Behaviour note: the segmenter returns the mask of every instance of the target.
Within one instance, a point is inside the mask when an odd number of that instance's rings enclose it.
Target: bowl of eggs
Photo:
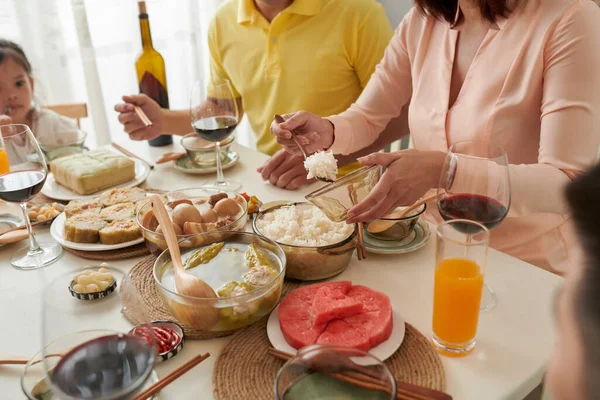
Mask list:
[[[163,198],[168,213],[181,248],[189,248],[221,241],[223,231],[239,231],[243,230],[248,219],[248,203],[242,195],[234,192],[227,192],[203,188],[187,188],[168,193]],[[149,201],[139,207],[136,217],[136,221],[142,231],[144,242],[151,253],[156,256],[160,255],[168,247],[160,226]]]

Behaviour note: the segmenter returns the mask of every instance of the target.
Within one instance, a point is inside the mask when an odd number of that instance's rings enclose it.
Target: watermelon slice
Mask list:
[[[317,292],[323,287],[327,287],[333,290],[338,290],[345,294],[349,292],[353,284],[349,281],[336,281],[334,282],[328,282],[310,285],[299,288],[290,293],[290,295],[294,295],[304,300],[310,301],[311,305]]]
[[[280,323],[281,329],[284,337],[288,344],[296,349],[300,349],[306,346],[314,344],[325,329],[327,325],[314,326],[308,318],[304,320],[289,320]]]
[[[320,325],[325,324],[332,320],[352,316],[362,312],[363,308],[363,304],[355,299],[348,297],[341,291],[337,289],[326,286],[319,289],[314,298],[310,312],[310,318],[314,325]]]
[[[338,346],[350,347],[363,350],[368,351],[370,347],[370,343],[369,339],[363,330],[353,327],[343,320],[332,320],[327,326],[325,330],[318,338],[316,342],[318,344],[324,344]]]
[[[349,325],[364,332],[369,340],[370,348],[376,347],[390,337],[393,327],[393,321],[391,309],[387,310],[381,310],[358,314],[344,319]]]
[[[355,299],[360,302],[364,305],[364,312],[368,312],[375,311],[383,309],[391,309],[391,302],[388,296],[381,292],[373,290],[367,287],[359,285],[355,285],[347,292],[347,296]]]

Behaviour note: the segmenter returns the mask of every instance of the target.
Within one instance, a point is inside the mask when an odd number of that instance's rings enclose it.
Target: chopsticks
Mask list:
[[[25,225],[21,225],[16,227],[15,227],[1,233],[0,232],[0,237],[5,234],[9,233],[10,232],[26,229],[28,227]],[[45,220],[47,221],[40,221],[32,222],[31,225],[32,228],[36,226],[48,223],[52,221]]]
[[[329,375],[341,381],[352,384],[356,386],[371,390],[381,391],[389,394],[390,390],[383,381],[375,377],[372,371],[365,367],[355,365],[358,372],[348,371],[341,373],[326,373]],[[396,400],[451,400],[452,396],[440,391],[402,382],[397,382]],[[273,348],[269,348],[267,353],[283,361],[287,361],[293,357],[291,354]]]
[[[146,127],[152,126],[152,121],[150,120],[139,106],[134,106],[134,109],[136,113],[142,121]]]
[[[359,261],[361,261],[367,257],[364,242],[364,225],[363,223],[359,223],[357,224],[358,234],[358,242],[356,247],[357,257]]]
[[[158,381],[142,392],[134,397],[133,400],[144,400],[155,395],[175,380],[177,379],[194,367],[209,357],[210,353],[205,354],[196,356]]]
[[[112,146],[119,151],[124,154],[130,157],[138,159],[146,163],[150,168],[150,169],[154,169],[154,164],[151,163],[138,156],[124,148],[118,144],[114,142],[111,142]]]

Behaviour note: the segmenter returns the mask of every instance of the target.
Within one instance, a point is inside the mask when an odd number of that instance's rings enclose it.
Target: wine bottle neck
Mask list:
[[[142,43],[143,49],[152,49],[153,47],[151,34],[148,16],[147,14],[140,14],[139,18]]]

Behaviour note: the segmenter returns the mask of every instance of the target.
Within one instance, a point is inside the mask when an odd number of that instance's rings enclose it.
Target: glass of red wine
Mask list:
[[[441,175],[437,195],[438,209],[444,221],[462,219],[478,222],[490,230],[501,223],[509,211],[511,199],[508,161],[506,153],[501,146],[485,141],[466,141],[455,143],[449,149]],[[496,295],[489,286],[485,284],[481,304],[481,311],[489,311],[495,307],[497,300]],[[463,225],[457,224],[454,228],[468,235],[468,239],[479,233],[474,225]]]
[[[32,230],[27,210],[27,202],[40,192],[46,180],[47,174],[47,166],[45,158],[39,145],[28,126],[24,125],[13,124],[0,126],[0,130],[8,163],[7,167],[0,175],[0,199],[8,202],[19,203],[22,209],[29,236],[29,245],[15,252],[10,262],[16,269],[31,270],[47,266],[59,259],[63,251],[58,243],[38,243]]]
[[[240,119],[238,104],[231,83],[227,80],[211,79],[207,82],[197,81],[192,89],[190,110],[192,127],[197,134],[204,139],[215,143],[217,178],[214,183],[202,186],[224,191],[237,191],[241,186],[240,182],[231,180],[225,180],[223,175],[220,143],[233,133]]]
[[[150,320],[142,297],[131,277],[114,268],[104,265],[94,265],[62,274],[45,285],[42,295],[42,358],[48,389],[56,399],[88,399],[100,400],[117,399],[130,399],[143,390],[151,383],[158,350],[157,341],[150,326]],[[85,275],[87,271],[96,271],[104,267],[102,279],[111,285],[96,283],[84,283],[76,287],[73,281],[78,275],[78,282],[83,282],[80,277]],[[99,292],[83,293],[86,286],[95,284]],[[144,336],[131,334],[134,325],[145,332]],[[88,280],[96,282],[101,278],[91,276]]]

